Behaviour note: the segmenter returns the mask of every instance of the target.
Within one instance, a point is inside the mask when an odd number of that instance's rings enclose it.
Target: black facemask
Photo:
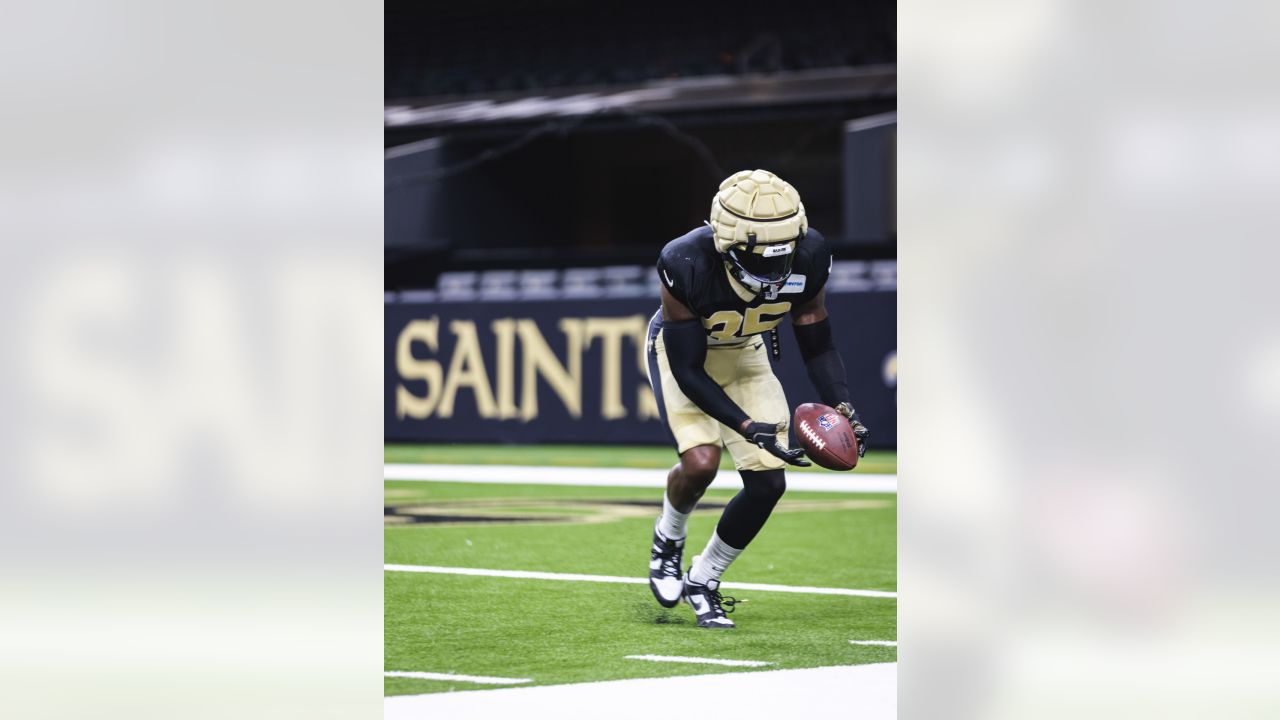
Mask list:
[[[789,242],[794,244],[773,244],[766,246],[763,253],[753,252],[756,247],[755,236],[751,235],[746,247],[734,247],[729,250],[727,257],[737,279],[751,291],[771,297],[777,296],[791,273],[795,255],[802,235]],[[770,252],[771,247],[779,249],[786,247],[788,252]]]

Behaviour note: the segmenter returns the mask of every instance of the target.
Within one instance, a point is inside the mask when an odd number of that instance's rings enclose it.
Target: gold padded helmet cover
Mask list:
[[[723,254],[735,246],[744,246],[748,244],[750,234],[755,233],[757,246],[792,242],[807,230],[807,219],[799,194],[791,185],[769,171],[757,169],[737,172],[724,180],[712,202],[709,225],[713,228],[716,249]],[[762,252],[764,248],[756,247],[755,252]]]

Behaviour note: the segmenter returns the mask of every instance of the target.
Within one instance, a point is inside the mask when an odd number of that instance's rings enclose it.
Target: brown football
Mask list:
[[[805,403],[796,408],[793,419],[795,434],[810,459],[818,465],[828,469],[844,471],[854,469],[858,460],[858,449],[857,440],[847,419],[833,408],[817,403]]]

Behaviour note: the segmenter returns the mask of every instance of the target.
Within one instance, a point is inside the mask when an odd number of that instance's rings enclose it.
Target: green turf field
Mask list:
[[[392,463],[489,464],[659,468],[668,468],[677,460],[674,450],[667,446],[621,446],[575,445],[534,446],[526,445],[419,445],[387,444],[384,451],[385,462]],[[896,473],[896,451],[868,450],[866,456],[859,461],[854,473]],[[731,458],[725,451],[722,455],[721,468],[733,470]],[[830,472],[819,468],[793,468],[788,472]]]
[[[687,605],[666,611],[655,603],[646,585],[385,572],[385,670],[529,679],[531,685],[753,670],[744,668],[626,660],[627,655],[667,655],[771,662],[774,669],[893,661],[896,648],[850,645],[850,640],[896,640],[896,599],[734,590],[724,591],[738,599],[734,631],[697,629]],[[652,489],[386,481],[385,562],[390,564],[646,577],[650,533],[662,492]],[[763,531],[725,576],[727,582],[896,591],[896,495],[798,492],[786,495]],[[667,448],[621,447],[386,447],[387,462],[416,462],[666,467],[675,455]],[[735,492],[731,488],[710,490],[691,520],[686,563],[705,544],[723,505]],[[385,678],[386,695],[489,689],[500,686],[409,678]],[[872,459],[892,473],[894,457],[889,453]]]

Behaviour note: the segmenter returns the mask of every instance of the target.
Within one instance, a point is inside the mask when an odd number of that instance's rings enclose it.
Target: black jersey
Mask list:
[[[777,326],[791,311],[813,299],[825,285],[830,271],[832,259],[824,237],[811,227],[798,243],[790,277],[776,299],[770,300],[752,294],[730,280],[723,257],[716,249],[711,227],[702,226],[668,243],[662,250],[657,265],[660,281],[674,297],[700,317],[711,345],[739,344],[749,337],[763,333]]]

